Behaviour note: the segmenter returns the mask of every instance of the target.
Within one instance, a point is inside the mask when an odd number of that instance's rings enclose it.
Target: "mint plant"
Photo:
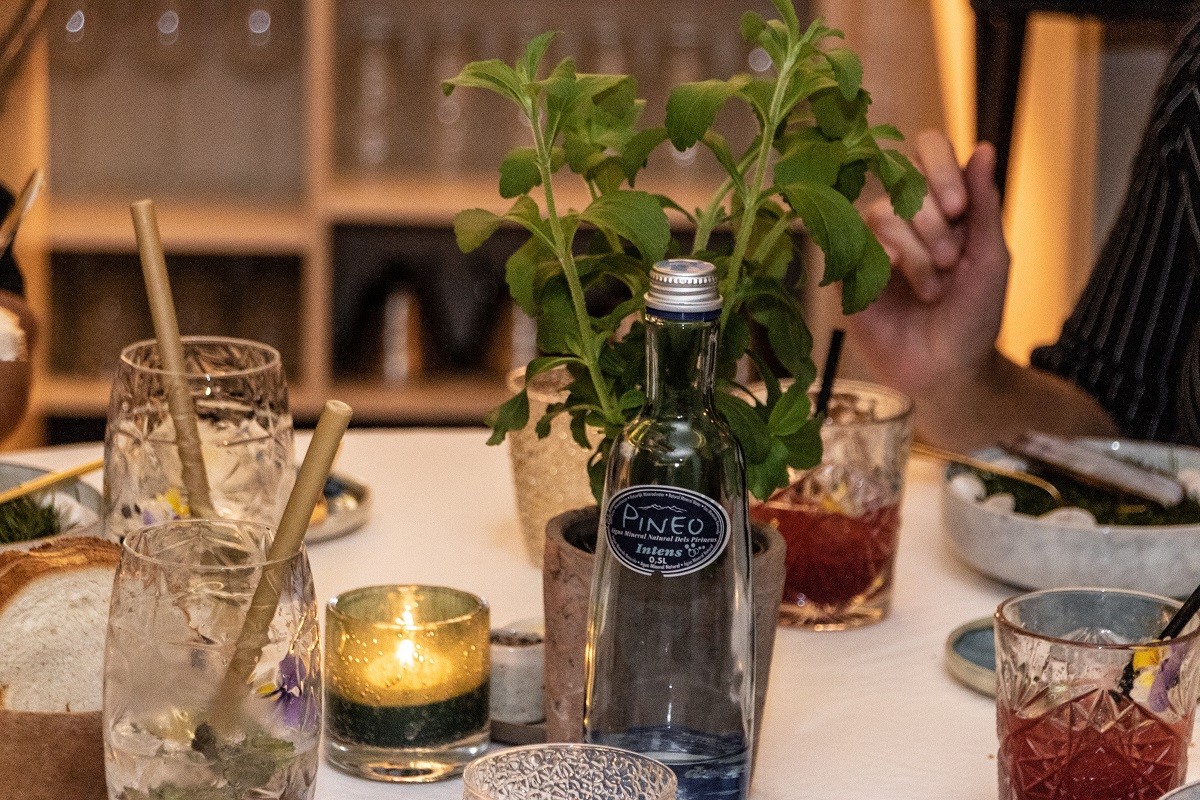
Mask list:
[[[632,76],[578,73],[570,57],[540,73],[553,33],[534,38],[513,66],[498,60],[473,61],[441,85],[446,95],[460,87],[487,89],[515,102],[530,125],[533,146],[513,149],[499,166],[499,192],[514,203],[504,215],[472,208],[458,213],[453,224],[460,250],[472,252],[505,223],[523,227],[531,236],[506,262],[506,281],[515,303],[536,321],[539,356],[527,364],[526,382],[547,370],[564,367],[572,377],[566,401],[550,406],[535,428],[544,437],[554,416],[568,413],[575,441],[589,449],[588,427],[603,435],[588,464],[593,491],[599,498],[609,445],[644,402],[644,331],[639,321],[626,330],[621,325],[643,307],[650,265],[667,256],[693,256],[716,264],[724,303],[718,365],[718,408],[733,428],[745,455],[748,488],[761,499],[788,482],[788,467],[807,468],[820,461],[819,420],[813,419],[807,390],[815,377],[811,335],[805,324],[791,263],[798,258],[797,237],[800,228],[825,252],[823,285],[840,282],[843,311],[858,312],[879,296],[890,276],[889,259],[853,205],[871,173],[880,180],[898,214],[911,219],[925,197],[925,180],[903,154],[880,143],[903,138],[893,126],[868,124],[869,94],[862,87],[862,63],[851,50],[836,43],[843,35],[818,20],[803,30],[791,0],[771,0],[780,17],[770,20],[750,11],[741,18],[741,36],[769,54],[774,68],[769,76],[738,75],[682,84],[670,91],[664,127],[639,128],[644,107]],[[637,178],[655,150],[667,143],[681,151],[699,143],[718,161],[726,174],[705,207],[687,210],[668,197],[635,189]],[[744,152],[735,152],[714,125],[719,110],[735,101],[757,120],[759,132]],[[493,445],[529,423],[529,400],[524,390],[489,414]],[[629,297],[603,316],[588,314],[585,292],[614,279],[624,285]],[[555,181],[582,180],[591,200],[583,210],[558,208]],[[766,386],[757,397],[737,382],[737,363],[749,357]],[[673,236],[666,210],[686,216],[695,234],[690,249]],[[754,322],[766,330],[765,352],[751,335]],[[726,230],[731,246],[715,248],[712,234]],[[784,390],[779,379],[788,374],[795,380]]]

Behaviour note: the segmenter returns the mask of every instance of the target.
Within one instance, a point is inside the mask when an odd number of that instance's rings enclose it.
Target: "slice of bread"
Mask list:
[[[76,712],[99,711],[102,703],[102,679],[105,631],[114,577],[120,554],[120,546],[106,540],[89,537],[68,537],[25,551],[0,552],[0,708],[27,712]]]

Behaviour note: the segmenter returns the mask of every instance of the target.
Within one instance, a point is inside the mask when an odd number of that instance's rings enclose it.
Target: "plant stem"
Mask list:
[[[791,48],[777,72],[770,108],[762,128],[762,133],[754,166],[753,177],[745,189],[744,200],[740,223],[736,226],[734,249],[729,262],[729,269],[725,279],[728,285],[740,286],[742,266],[753,230],[753,223],[760,205],[775,133],[781,121],[783,100],[798,54],[796,48]],[[722,310],[722,328],[731,312],[733,304],[727,303]]]
[[[544,133],[536,109],[528,109],[527,113],[533,129],[539,171],[542,179],[548,221],[559,261],[567,281],[580,336],[580,356],[588,371],[606,419],[613,420],[618,418],[619,410],[610,388],[605,380],[592,345],[593,335],[582,286],[574,260],[571,242],[568,241],[557,213],[552,186],[551,157],[550,149],[544,140]]]

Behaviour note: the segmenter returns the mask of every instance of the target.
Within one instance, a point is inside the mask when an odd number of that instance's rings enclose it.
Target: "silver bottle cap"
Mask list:
[[[648,312],[667,312],[671,314],[698,314],[707,315],[722,308],[722,299],[718,291],[718,280],[715,267],[711,263],[694,259],[667,259],[656,263],[650,271],[649,291],[644,295]]]

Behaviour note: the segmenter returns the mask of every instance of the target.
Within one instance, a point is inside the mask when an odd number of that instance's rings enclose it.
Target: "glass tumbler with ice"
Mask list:
[[[1066,588],[1027,593],[1001,603],[995,615],[997,666],[997,719],[1000,800],[1154,800],[1183,782],[1200,681],[1200,628],[1194,619],[1179,636],[1166,641],[1154,641],[1180,603],[1153,595],[1108,589]]]
[[[885,387],[859,381],[836,380],[821,431],[823,447],[822,463],[812,469],[792,472],[791,483],[763,502],[751,505],[750,514],[755,521],[778,528],[787,545],[785,586],[779,624],[822,630],[853,628],[882,620],[889,612],[900,519],[900,504],[911,437],[912,401],[905,395]]]
[[[312,578],[305,552],[273,562],[266,559],[274,528],[252,522],[176,520],[134,531],[125,537],[111,605],[105,652],[103,722],[107,787],[112,800],[145,800],[149,798],[204,798],[208,800],[311,800],[315,786],[322,708],[320,643]],[[281,591],[260,655],[241,696],[233,724],[214,737],[207,723],[237,642],[259,580],[274,581]]]
[[[222,518],[277,524],[295,477],[293,433],[286,383],[278,351],[261,343],[233,338],[187,336],[182,338],[186,372],[182,377],[194,406],[212,508]],[[105,531],[117,539],[142,526],[191,515],[192,510],[176,442],[176,434],[167,399],[171,375],[164,370],[156,341],[150,339],[126,347],[112,385],[105,440],[104,489]]]

